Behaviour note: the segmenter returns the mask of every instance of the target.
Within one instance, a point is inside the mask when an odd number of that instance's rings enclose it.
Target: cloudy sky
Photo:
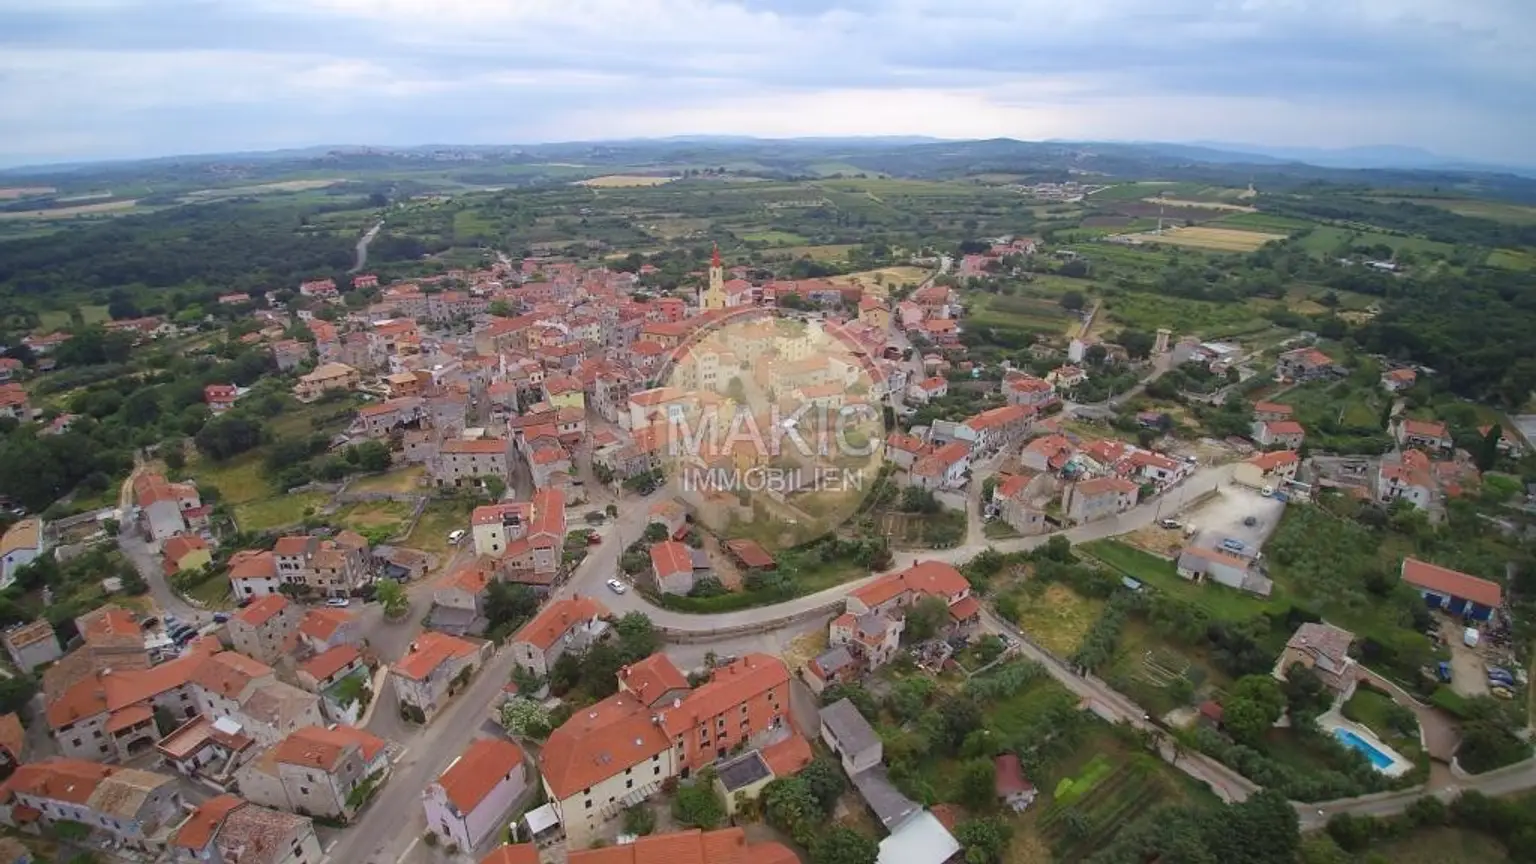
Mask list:
[[[1536,134],[1536,7],[1531,0],[238,0],[0,0],[0,165],[337,144],[514,143],[689,134],[784,136],[891,134],[940,136],[1246,142],[1294,146],[1410,145],[1464,158],[1532,163]]]

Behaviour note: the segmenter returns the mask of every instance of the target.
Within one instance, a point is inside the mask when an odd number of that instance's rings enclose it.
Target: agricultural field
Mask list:
[[[789,247],[778,251],[788,253],[792,258],[808,257],[813,260],[829,262],[843,260],[851,249],[855,248],[857,244],[829,244],[827,245],[812,245]]]
[[[350,505],[335,514],[332,521],[346,528],[372,536],[390,537],[398,532],[406,523],[410,516],[412,508],[408,503],[393,501],[381,501],[377,502],[366,502]]]
[[[219,464],[199,457],[189,465],[189,473],[200,487],[212,486],[217,489],[223,502],[233,505],[242,504],[273,496],[276,491],[266,477],[260,453],[252,451]]]
[[[1131,618],[1123,627],[1115,660],[1104,673],[1105,679],[1155,716],[1159,717],[1219,692],[1230,683],[1230,679],[1214,664],[1203,646],[1172,645],[1140,618]],[[1178,684],[1179,678],[1188,681],[1188,685]]]
[[[233,511],[236,524],[240,530],[252,532],[268,531],[297,525],[307,518],[316,514],[331,499],[328,493],[316,491],[288,493],[287,494],[249,501],[235,505]]]
[[[1452,244],[1429,240],[1424,238],[1355,230],[1330,226],[1319,226],[1300,241],[1302,248],[1316,255],[1330,255],[1346,244],[1353,246],[1385,245],[1393,249],[1394,253],[1411,252],[1429,252],[1447,256],[1455,250]]]
[[[0,220],[16,221],[35,220],[60,220],[78,217],[111,216],[120,215],[135,210],[138,203],[137,199],[127,199],[66,207],[20,211],[0,211]]]
[[[71,312],[64,310],[51,310],[39,313],[39,325],[38,332],[46,333],[68,328],[72,322]],[[78,308],[81,319],[87,326],[103,323],[110,319],[107,305],[83,305]]]
[[[1169,197],[1163,195],[1141,199],[1145,202],[1172,207],[1204,207],[1230,211],[1238,213],[1254,213],[1258,211],[1252,206],[1228,203],[1221,201],[1201,201]]]
[[[1104,601],[1084,598],[1063,584],[1049,584],[1039,597],[1026,600],[1019,604],[1019,615],[1015,622],[1024,633],[1058,657],[1070,657],[1075,654],[1083,638],[1097,620],[1104,606]]]
[[[1221,218],[1207,227],[1289,234],[1310,227],[1314,224],[1304,220],[1258,212],[1243,212]]]
[[[748,243],[760,243],[772,246],[789,246],[804,245],[809,243],[809,239],[799,234],[785,231],[773,230],[757,230],[759,231],[741,232],[735,235],[742,241]]]
[[[991,327],[1038,332],[1051,332],[1070,335],[1076,331],[1082,322],[1077,316],[1051,300],[1019,296],[969,292],[965,298],[970,307],[964,321],[968,327]]]
[[[1107,318],[1127,327],[1151,332],[1162,327],[1172,328],[1176,334],[1196,334],[1206,339],[1240,336],[1269,330],[1273,325],[1262,313],[1265,307],[1259,304],[1222,303],[1165,296],[1140,292],[1124,292],[1108,297],[1100,314],[1101,322]]]
[[[831,277],[828,281],[840,285],[862,284],[868,289],[883,296],[887,287],[908,284],[920,284],[929,277],[930,271],[920,267],[910,266],[894,266]]]
[[[1491,266],[1514,270],[1536,270],[1536,254],[1526,250],[1497,249],[1490,253],[1487,263]]]
[[[617,174],[597,177],[577,181],[572,185],[577,185],[595,188],[625,188],[657,186],[672,182],[678,178],[669,176],[631,175]]]
[[[425,474],[424,466],[417,465],[359,478],[348,485],[348,491],[364,493],[381,493],[404,494],[418,491],[421,487],[421,481]]]
[[[1287,234],[1270,234],[1257,231],[1212,227],[1192,227],[1176,226],[1158,234],[1149,232],[1127,235],[1133,241],[1141,243],[1158,243],[1223,252],[1251,252],[1270,242],[1287,239]]]
[[[195,190],[182,196],[182,202],[205,201],[225,198],[301,192],[326,188],[345,182],[341,179],[305,179],[239,186]]]

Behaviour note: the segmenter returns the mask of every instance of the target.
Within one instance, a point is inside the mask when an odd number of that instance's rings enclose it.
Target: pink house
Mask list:
[[[501,828],[502,822],[528,785],[528,773],[523,752],[516,743],[500,739],[477,739],[437,779],[423,790],[423,802],[429,831],[439,836],[444,845],[453,844],[466,851],[472,850]]]
[[[211,413],[218,414],[228,411],[232,408],[237,398],[238,392],[234,385],[222,384],[212,384],[206,386],[204,392],[204,399]]]

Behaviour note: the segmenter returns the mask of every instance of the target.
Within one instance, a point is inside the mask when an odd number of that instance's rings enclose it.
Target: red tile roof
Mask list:
[[[424,680],[439,666],[451,658],[460,658],[476,652],[477,648],[474,644],[462,639],[433,631],[425,631],[412,643],[411,650],[392,666],[394,671],[412,680]]]
[[[687,678],[666,655],[659,652],[623,668],[619,672],[623,687],[649,703],[668,691],[689,689]]]
[[[946,599],[970,588],[968,581],[957,569],[947,563],[935,561],[918,562],[906,570],[886,575],[854,591],[852,595],[871,608],[882,604],[906,592],[940,597]]]
[[[281,594],[271,594],[260,598],[235,614],[236,619],[252,627],[261,627],[273,618],[281,613],[290,605],[288,599]]]
[[[649,552],[652,565],[658,578],[663,578],[682,573],[692,573],[693,568],[691,556],[688,548],[685,544],[674,541],[665,541],[651,544]]]
[[[369,762],[386,746],[383,740],[363,730],[343,725],[331,727],[310,726],[296,730],[277,745],[276,757],[278,762],[317,768],[327,771],[332,771],[346,750],[355,745],[359,748],[364,762]]]
[[[1265,426],[1270,434],[1275,435],[1305,435],[1304,427],[1298,422],[1293,420],[1273,420],[1265,422]]]
[[[994,758],[995,776],[995,794],[1000,798],[1032,791],[1035,787],[1026,779],[1018,756],[1012,753],[1003,753]]]
[[[362,657],[359,651],[354,645],[344,644],[329,649],[304,662],[299,666],[299,670],[312,676],[318,681],[323,681]]]
[[[788,668],[781,659],[765,654],[755,653],[746,655],[727,666],[716,670],[710,680],[684,697],[679,707],[663,712],[662,727],[672,736],[693,728],[700,722],[716,716],[762,693],[788,684]]]
[[[636,696],[621,692],[590,706],[577,710],[574,715],[551,734],[538,756],[540,772],[556,800],[563,800],[602,780],[668,751],[672,740],[653,720],[650,708]]]
[[[812,761],[813,753],[807,740],[798,734],[792,734],[783,740],[763,749],[760,754],[766,764],[776,777],[786,777],[796,774]]]
[[[547,650],[577,623],[609,615],[609,611],[603,604],[592,598],[579,595],[571,598],[555,600],[544,607],[537,615],[515,634],[512,641],[533,644],[541,650]]]
[[[437,779],[437,784],[442,787],[449,800],[461,814],[469,815],[502,782],[503,778],[523,765],[524,753],[517,744],[503,739],[483,738],[474,741]]]
[[[451,454],[505,455],[508,449],[506,440],[498,438],[468,440],[462,439],[455,439],[444,443],[441,448],[441,452]]]
[[[337,609],[327,608],[309,609],[300,621],[299,630],[302,634],[321,641],[328,641],[340,628],[353,620],[353,614]]]
[[[177,847],[196,851],[204,848],[212,841],[220,826],[229,813],[247,803],[236,795],[224,794],[209,799],[198,806],[192,814],[177,831],[172,842]]]
[[[1453,570],[1428,563],[1410,557],[1403,560],[1401,571],[1402,580],[1413,586],[1446,596],[1463,599],[1490,608],[1500,606],[1502,598],[1501,587],[1496,583]]]

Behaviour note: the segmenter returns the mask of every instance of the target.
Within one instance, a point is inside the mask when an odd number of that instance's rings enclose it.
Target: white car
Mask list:
[[[626,585],[617,579],[609,579],[606,583],[609,588],[616,594],[623,594],[628,590]]]
[[[342,608],[350,606],[350,600],[345,597],[333,597],[326,600],[326,605],[331,607]]]
[[[450,544],[456,544],[462,540],[466,533],[464,529],[456,529],[448,534],[447,539]]]

